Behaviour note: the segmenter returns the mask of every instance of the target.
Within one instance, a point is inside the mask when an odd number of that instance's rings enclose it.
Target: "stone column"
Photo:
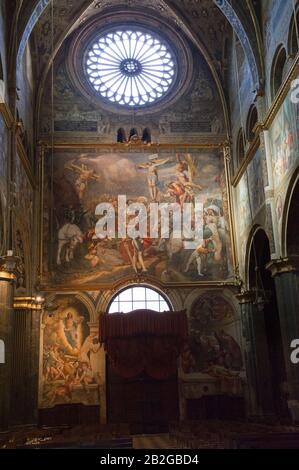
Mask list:
[[[11,355],[12,349],[11,340],[13,305],[14,275],[5,271],[1,271],[0,274],[0,339],[4,344],[4,363],[0,363],[0,429],[4,430],[8,428],[9,424],[10,396],[10,379],[12,372],[12,359]]]
[[[271,272],[275,282],[281,329],[285,366],[286,370],[287,382],[285,388],[285,392],[287,396],[288,405],[291,417],[294,422],[299,422],[299,364],[293,364],[291,361],[291,342],[295,339],[299,339],[299,256],[294,256],[284,259],[274,260],[266,266]]]
[[[11,395],[10,406],[10,425],[33,425],[37,424],[38,412],[38,386],[39,364],[40,319],[42,308],[41,304],[36,302],[35,298],[27,297],[20,298],[15,298],[14,305],[14,311],[12,321],[13,328],[11,337],[12,353]]]
[[[236,296],[241,306],[241,315],[243,335],[245,340],[245,359],[247,378],[247,413],[248,417],[255,420],[273,416],[274,412],[274,404],[271,386],[271,371],[269,354],[267,344],[264,312],[259,310],[254,303],[255,295],[253,291],[249,291]]]

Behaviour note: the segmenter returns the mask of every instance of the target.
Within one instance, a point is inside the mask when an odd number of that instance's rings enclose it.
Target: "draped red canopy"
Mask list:
[[[167,378],[176,373],[177,369],[177,360],[181,350],[186,340],[188,331],[187,319],[185,311],[177,312],[169,312],[159,313],[148,310],[137,310],[129,313],[117,313],[102,315],[100,319],[100,340],[111,359],[113,366],[120,375],[125,378],[135,377],[142,372],[145,372],[153,378],[162,380]]]

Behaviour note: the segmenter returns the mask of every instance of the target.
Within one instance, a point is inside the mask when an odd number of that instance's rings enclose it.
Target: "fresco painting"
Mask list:
[[[255,218],[265,203],[265,189],[264,189],[268,182],[268,176],[267,174],[265,157],[259,148],[255,155],[249,164],[247,170],[242,177],[237,187],[238,209],[241,212],[237,222],[241,234],[244,234],[251,225],[252,219]]]
[[[223,160],[223,153],[218,150],[198,150],[187,153],[185,150],[169,151],[164,150],[154,154],[149,151],[86,151],[86,152],[67,149],[54,151],[52,170],[52,155],[47,158],[44,227],[45,246],[44,253],[48,259],[48,265],[43,267],[45,277],[49,283],[77,286],[100,284],[105,285],[120,279],[142,273],[165,283],[191,283],[201,281],[225,281],[232,276],[231,241],[229,218],[229,206]],[[98,219],[95,215],[96,206],[101,203],[111,203],[118,217],[118,195],[125,195],[128,203],[143,203],[149,216],[150,203],[177,203],[182,209],[185,203],[190,203],[194,206],[196,200],[203,204],[203,236],[196,248],[186,249],[186,239],[174,237],[170,226],[170,238],[161,238],[161,229],[157,238],[138,238],[134,239],[121,237],[116,226],[116,236],[101,239],[96,236],[95,227]],[[127,214],[127,224],[132,220],[132,215]]]
[[[252,212],[252,216],[255,217],[265,202],[265,192],[264,188],[266,185],[267,179],[264,168],[265,166],[265,160],[264,155],[259,148],[248,167],[248,180],[250,196],[251,206]]]
[[[299,109],[299,105],[291,102],[291,91],[286,98],[282,107],[275,119],[270,129],[271,144],[272,152],[272,160],[275,188],[277,189],[298,161],[298,149],[299,121],[298,117]]]
[[[52,407],[58,404],[73,403],[82,403],[88,405],[98,404],[100,400],[100,387],[104,380],[100,359],[101,349],[99,341],[97,328],[92,329],[89,324],[89,315],[86,307],[74,296],[60,296],[57,310],[50,314],[45,312],[43,316],[43,353],[40,396],[40,406],[44,408]]]
[[[243,369],[243,359],[238,334],[237,321],[233,307],[228,302],[225,298],[216,293],[213,294],[209,293],[200,297],[193,306],[190,313],[189,324],[189,343],[182,357],[182,367],[185,374],[200,374],[203,378],[209,376],[219,380],[226,390],[221,390],[235,393],[239,393],[241,389],[241,373]]]
[[[250,225],[250,210],[249,195],[247,183],[247,178],[245,173],[241,179],[237,187],[237,194],[238,208],[240,212],[240,216],[236,222],[240,232],[240,234],[244,234],[246,230]]]

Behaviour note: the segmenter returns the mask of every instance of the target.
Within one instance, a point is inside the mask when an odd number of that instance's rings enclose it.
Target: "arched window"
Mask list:
[[[249,142],[252,142],[255,136],[254,129],[258,121],[258,116],[257,109],[255,105],[252,105],[249,110],[247,121],[247,138]]]
[[[237,162],[239,166],[245,158],[245,137],[244,133],[243,128],[241,128],[238,133],[237,142],[237,148],[236,146],[237,154]]]
[[[285,68],[287,60],[287,55],[285,47],[282,44],[277,50],[276,54],[275,55],[272,67],[271,79],[272,97],[275,97],[279,89],[283,82],[285,72]]]
[[[135,128],[132,128],[130,131],[129,137],[129,141],[134,137],[139,137],[138,132],[139,131]]]
[[[159,312],[170,311],[172,310],[171,306],[167,298],[158,291],[152,288],[144,286],[131,286],[119,292],[112,300],[110,304],[108,309],[108,313],[115,313],[119,312],[126,313],[130,312],[134,310],[145,309],[151,310]]]

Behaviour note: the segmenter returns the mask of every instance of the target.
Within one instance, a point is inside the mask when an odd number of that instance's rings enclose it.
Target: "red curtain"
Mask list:
[[[105,350],[110,357],[114,367],[119,374],[125,378],[135,377],[142,372],[146,372],[150,376],[159,380],[165,379],[176,373],[177,367],[177,360],[187,337],[188,330],[186,313],[185,311],[179,312],[159,313],[147,310],[140,310],[129,313],[102,315],[100,321],[100,340],[105,346]]]

